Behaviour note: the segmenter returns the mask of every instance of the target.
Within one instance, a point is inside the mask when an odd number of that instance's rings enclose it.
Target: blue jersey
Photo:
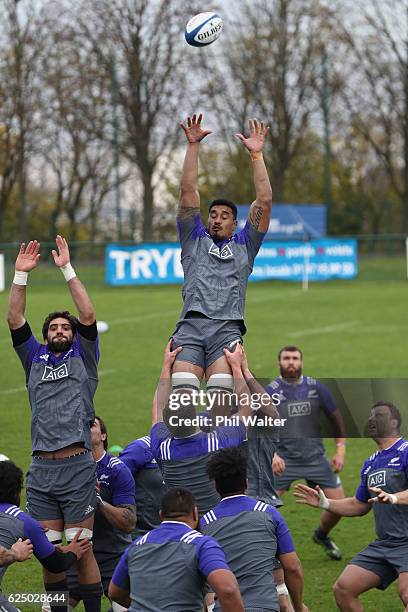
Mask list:
[[[325,452],[322,439],[320,420],[322,412],[328,416],[336,410],[335,401],[330,391],[321,383],[312,377],[302,376],[298,382],[290,383],[280,377],[274,380],[267,386],[266,391],[271,395],[279,395],[279,402],[277,408],[280,417],[286,419],[284,426],[279,429],[279,439],[276,451],[287,462],[307,464],[318,462]]]
[[[219,504],[201,518],[200,525],[201,531],[214,537],[222,547],[226,555],[229,566],[238,580],[245,609],[259,609],[279,611],[279,600],[276,590],[273,574],[275,555],[281,555],[295,551],[294,544],[288,527],[280,512],[273,507],[259,500],[243,495],[237,495],[223,498]]]
[[[220,498],[215,488],[215,483],[208,478],[206,468],[209,457],[211,453],[223,448],[238,446],[246,439],[246,429],[244,425],[219,427],[210,433],[199,432],[191,436],[180,438],[172,437],[164,422],[160,422],[153,426],[151,433],[151,445],[153,454],[161,467],[165,483],[169,487],[181,487],[190,490],[195,498],[200,514],[205,513],[217,503]]]
[[[8,549],[19,539],[30,539],[33,546],[33,551],[35,555],[39,560],[47,558],[54,553],[55,549],[47,538],[44,530],[40,523],[28,515],[15,505],[8,503],[0,503],[0,545]],[[0,567],[0,585],[7,567]]]
[[[365,461],[361,473],[361,482],[354,496],[361,502],[367,502],[371,497],[375,497],[376,493],[370,491],[370,487],[379,487],[387,493],[396,493],[408,489],[408,441],[401,438],[390,447],[376,452]],[[373,508],[376,526],[376,532],[379,539],[394,542],[408,542],[408,506],[374,503]]]
[[[105,452],[103,456],[97,461],[97,479],[99,483],[101,499],[115,506],[135,506],[135,484],[131,472],[120,459]],[[111,566],[112,572],[119,558],[131,541],[131,535],[124,532],[112,526],[102,513],[97,509],[95,516],[94,529],[93,549],[99,565]]]
[[[133,542],[123,555],[112,577],[112,582],[117,586],[130,592],[131,602],[129,612],[171,612],[202,612],[206,577],[214,570],[229,570],[225,555],[217,541],[194,530],[185,523],[165,520],[161,525]]]
[[[122,450],[119,457],[131,471],[136,485],[136,495],[137,519],[135,537],[158,526],[160,522],[159,512],[162,498],[167,489],[160,469],[152,453],[150,436],[144,436],[133,441]]]
[[[242,230],[238,232],[230,239],[219,242],[214,242],[201,221],[199,212],[194,216],[184,220],[178,219],[179,236],[182,248],[181,261],[184,273],[184,282],[182,292],[184,304],[180,319],[183,320],[188,311],[199,312],[211,319],[230,320],[243,320],[248,278],[252,271],[254,259],[262,243],[265,233],[259,232],[248,222]]]

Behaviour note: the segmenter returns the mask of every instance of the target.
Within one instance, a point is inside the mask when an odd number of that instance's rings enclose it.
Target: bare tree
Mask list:
[[[271,125],[271,171],[273,176],[274,200],[285,201],[285,187],[287,172],[292,160],[297,156],[312,113],[319,106],[316,94],[316,82],[320,72],[322,28],[330,26],[330,14],[318,0],[243,0],[238,7],[240,18],[229,34],[222,34],[230,37],[220,60],[222,65],[217,76],[212,65],[209,85],[210,103],[217,109],[220,120],[230,133],[233,124],[236,132],[238,127],[242,128],[250,115],[256,115],[266,120]]]
[[[41,136],[37,144],[38,151],[45,160],[49,170],[49,181],[55,192],[50,222],[50,240],[57,233],[57,224],[62,214],[68,217],[71,241],[78,239],[79,222],[83,225],[90,219],[91,239],[95,238],[98,214],[105,198],[114,187],[113,158],[110,145],[111,117],[110,101],[104,74],[90,50],[63,14],[56,17],[51,8],[46,30],[48,43],[44,46],[42,88],[39,103],[40,109]]]
[[[370,144],[374,153],[383,166],[391,186],[401,205],[401,227],[404,232],[408,232],[408,2],[404,0],[372,0],[369,6],[359,0],[360,22],[344,29],[344,38],[354,53],[354,78],[350,79],[344,97],[350,114],[353,128],[359,131]]]
[[[117,89],[121,126],[121,150],[124,156],[137,167],[143,188],[143,240],[152,239],[153,230],[155,173],[163,166],[162,162],[173,153],[178,138],[180,115],[186,99],[191,77],[183,67],[186,46],[181,37],[186,14],[180,12],[180,4],[175,0],[158,0],[152,3],[145,0],[95,0],[91,3],[87,0],[82,6],[80,13],[80,23],[87,40],[91,41],[100,65],[104,66],[107,80],[111,78],[113,57],[117,68]]]

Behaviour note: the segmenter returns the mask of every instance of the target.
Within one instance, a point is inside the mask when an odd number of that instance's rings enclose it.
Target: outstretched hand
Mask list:
[[[210,130],[204,130],[201,126],[202,117],[202,113],[198,114],[200,115],[193,114],[191,118],[190,115],[187,119],[187,126],[180,122],[180,127],[183,129],[187,139],[190,144],[197,143],[213,132]]]
[[[391,504],[396,503],[396,498],[395,494],[391,494],[384,491],[378,487],[370,487],[370,491],[371,491],[377,495],[367,500],[371,504],[376,503]]]
[[[249,119],[249,137],[246,138],[243,134],[238,133],[236,135],[250,153],[257,153],[262,152],[267,134],[269,130],[269,126],[265,126],[264,122],[262,120],[260,123],[255,119]]]
[[[70,255],[68,245],[66,239],[57,234],[56,240],[56,244],[58,251],[52,250],[52,254],[56,265],[59,268],[70,263]]]
[[[40,257],[40,243],[35,240],[29,242],[26,248],[23,242],[20,247],[19,253],[16,259],[15,266],[15,270],[23,272],[29,272],[36,267]]]
[[[315,489],[301,483],[295,484],[295,490],[294,495],[296,498],[296,503],[305,504],[316,508],[325,506],[324,500],[328,500],[318,485]]]

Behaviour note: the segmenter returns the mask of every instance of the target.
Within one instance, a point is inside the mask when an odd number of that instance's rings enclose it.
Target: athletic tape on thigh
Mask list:
[[[62,541],[63,531],[60,531],[49,529],[44,533],[49,541],[54,544],[63,542]]]
[[[82,540],[86,538],[90,540],[91,540],[93,535],[93,531],[89,529],[85,528],[71,527],[73,528],[67,528],[66,527],[65,532],[66,541],[71,542],[75,537],[79,530],[80,531],[82,532],[78,540]]]
[[[289,594],[287,587],[285,583],[283,583],[276,586],[277,594],[280,596],[288,596]]]
[[[111,605],[113,612],[125,612],[129,609],[122,606],[116,602],[112,601],[111,604]]]
[[[212,391],[210,392],[217,391],[223,391],[227,392],[232,393],[234,388],[234,380],[232,375],[220,373],[216,373],[211,375],[207,381],[207,392]]]
[[[200,381],[196,375],[192,373],[188,372],[174,372],[171,377],[172,385],[172,389],[178,389],[178,388],[199,390],[200,386]]]

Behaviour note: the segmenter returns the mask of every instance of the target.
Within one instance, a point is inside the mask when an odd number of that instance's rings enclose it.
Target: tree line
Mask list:
[[[215,132],[203,146],[199,181],[203,204],[215,197],[228,197],[239,203],[249,203],[253,197],[249,160],[233,135],[245,130],[248,117],[262,117],[271,127],[266,155],[276,202],[328,203],[330,233],[408,233],[408,0],[331,0],[240,0],[231,12],[230,4],[220,1],[219,11],[224,18],[224,30],[218,42],[201,49],[189,47],[183,39],[184,25],[196,10],[194,3],[174,0],[3,0],[3,18],[0,24],[0,242],[24,240],[33,235],[42,240],[52,240],[58,231],[73,240],[137,239],[150,240],[174,237],[174,212],[177,205],[177,186],[183,149],[179,123],[193,110],[204,111],[205,121]]]

